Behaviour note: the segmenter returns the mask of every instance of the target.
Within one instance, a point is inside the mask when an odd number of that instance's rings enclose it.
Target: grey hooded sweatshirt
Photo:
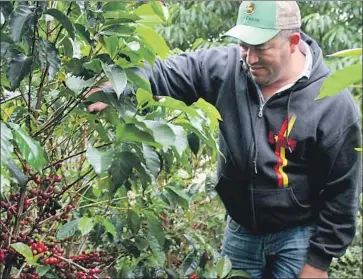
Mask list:
[[[359,194],[362,186],[361,171],[361,153],[354,150],[361,145],[361,137],[359,112],[349,92],[344,91],[335,96],[315,101],[323,82],[331,74],[323,62],[322,51],[314,40],[302,33],[303,40],[309,45],[313,58],[313,64],[310,78],[300,80],[290,88],[274,95],[263,105],[256,86],[245,69],[241,60],[238,46],[220,47],[183,54],[169,58],[165,61],[157,60],[152,68],[147,66],[142,74],[149,79],[153,94],[171,96],[190,104],[202,98],[216,106],[224,120],[220,122],[219,142],[220,148],[226,159],[220,158],[218,162],[218,181],[216,189],[229,214],[234,221],[256,233],[269,233],[295,226],[307,224],[316,224],[316,231],[311,237],[307,263],[324,270],[328,269],[333,257],[341,257],[355,235]]]

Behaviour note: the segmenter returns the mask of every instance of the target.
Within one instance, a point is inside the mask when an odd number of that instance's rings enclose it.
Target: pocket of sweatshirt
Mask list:
[[[282,229],[286,227],[292,226],[308,222],[312,212],[312,208],[310,204],[306,204],[300,201],[307,201],[303,193],[299,193],[300,196],[296,196],[292,188],[283,188],[281,189],[252,189],[254,204],[253,208],[256,221],[257,228],[264,230],[272,231]]]
[[[244,187],[243,183],[239,181],[233,180],[223,175],[221,175],[215,188],[228,213],[232,219],[241,224],[247,223],[246,216],[251,216],[250,201],[250,197],[248,189],[246,186]]]

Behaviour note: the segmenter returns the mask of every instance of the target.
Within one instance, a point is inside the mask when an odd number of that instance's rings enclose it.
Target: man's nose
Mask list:
[[[252,65],[258,62],[258,57],[254,51],[250,48],[249,48],[246,53],[246,61],[248,65]]]

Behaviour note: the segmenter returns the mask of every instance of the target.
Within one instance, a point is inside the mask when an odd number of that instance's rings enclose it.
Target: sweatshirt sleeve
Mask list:
[[[201,98],[215,105],[217,97],[218,90],[225,79],[227,75],[228,57],[235,56],[237,52],[225,47],[216,48],[185,53],[169,57],[164,61],[158,58],[153,65],[146,63],[143,69],[139,68],[137,73],[142,76],[150,82],[152,93],[159,96],[169,96],[182,101],[189,105]]]
[[[324,270],[328,270],[333,257],[339,257],[343,255],[355,236],[357,215],[359,204],[359,196],[362,186],[362,163],[361,159],[362,153],[354,149],[362,146],[360,126],[360,120],[357,120],[354,124],[350,125],[341,135],[338,139],[322,152],[320,162],[328,171],[327,179],[324,185],[320,198],[320,206],[318,216],[317,230],[310,240],[310,248],[307,259],[307,263],[320,269]]]
[[[198,51],[200,52],[189,53],[185,53],[168,58],[164,61],[157,59],[155,63],[151,69],[147,69],[151,67],[146,64],[146,68],[148,71],[150,84],[154,95],[169,96],[183,101],[190,104],[198,100],[203,95],[202,80],[202,74],[201,65],[203,61],[204,51]]]

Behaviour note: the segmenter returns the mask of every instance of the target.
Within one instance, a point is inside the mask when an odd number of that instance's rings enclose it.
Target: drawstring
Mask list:
[[[287,117],[286,115],[287,122],[286,141],[288,148],[289,152],[292,153],[292,150],[290,146],[289,137],[289,112],[291,96],[293,92],[293,90],[289,93],[287,103]]]
[[[250,117],[250,122],[252,133],[252,134],[254,145],[255,150],[254,151],[254,157],[253,161],[254,171],[255,174],[258,174],[257,169],[257,154],[258,156],[257,145],[256,138],[253,124],[252,117],[250,102],[250,97],[248,91],[247,94],[247,101],[248,109]]]

